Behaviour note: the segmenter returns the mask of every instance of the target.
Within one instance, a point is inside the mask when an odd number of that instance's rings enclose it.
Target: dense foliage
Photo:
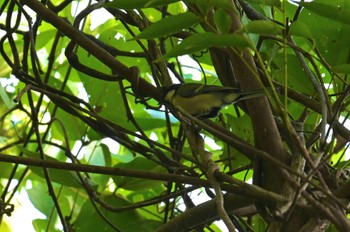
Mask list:
[[[310,2],[267,0],[132,0],[96,1],[58,0],[3,0],[0,7],[0,179],[1,231],[11,231],[9,220],[21,207],[21,195],[27,194],[32,205],[45,216],[32,219],[35,231],[221,231],[224,226],[231,231],[350,231],[350,224],[348,219],[350,192],[348,161],[350,133],[349,114],[350,2],[345,0],[317,0]],[[180,82],[185,83],[194,82],[235,87],[243,90],[266,89],[266,96],[241,102],[223,109],[218,117],[208,120],[199,120],[176,110],[162,101],[164,87]],[[222,219],[221,229],[213,222]]]

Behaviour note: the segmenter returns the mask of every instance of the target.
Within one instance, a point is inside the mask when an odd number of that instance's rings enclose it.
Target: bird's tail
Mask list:
[[[233,102],[237,102],[237,101],[249,99],[263,96],[266,96],[266,93],[264,89],[261,89],[257,90],[247,91],[241,92],[240,96]],[[272,89],[270,88],[266,88],[267,92],[268,92],[272,93]]]

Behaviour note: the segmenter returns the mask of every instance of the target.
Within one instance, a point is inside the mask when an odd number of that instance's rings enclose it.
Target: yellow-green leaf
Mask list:
[[[350,74],[350,64],[339,64],[341,65],[336,65],[332,67],[332,70],[338,73]]]
[[[350,25],[350,9],[346,9],[345,7],[341,5],[337,5],[337,1],[334,2],[334,5],[323,3],[312,1],[314,2],[300,2],[299,5],[300,5],[315,13],[325,17],[345,24]]]
[[[153,24],[152,24],[135,37],[132,39],[148,39],[157,38],[170,35],[192,26],[195,24],[200,22],[200,18],[198,17],[194,14],[190,12],[185,13],[167,17]]]
[[[161,6],[167,5],[171,3],[177,2],[180,0],[114,0],[114,1],[106,3],[105,5],[106,7],[117,8],[128,10],[145,8]]]
[[[310,29],[306,24],[301,21],[296,21],[291,24],[289,31],[290,34],[293,35],[299,36],[311,39],[314,38]]]
[[[186,38],[183,42],[176,46],[165,55],[166,58],[184,55],[187,54],[191,54],[212,47],[219,46],[217,47],[223,46],[243,48],[244,47],[249,47],[249,43],[247,39],[243,36],[238,34],[230,34],[220,35],[209,32],[204,33],[199,33]]]
[[[223,34],[229,32],[230,29],[232,24],[232,19],[230,15],[222,8],[220,8],[214,12],[214,18],[215,24],[219,32]]]
[[[282,1],[280,0],[247,0],[247,2],[260,4],[263,5],[274,6],[280,8],[281,6]]]
[[[283,28],[279,25],[269,20],[256,20],[250,22],[240,29],[239,32],[243,32],[255,34],[264,35],[280,35],[282,34],[282,30]]]

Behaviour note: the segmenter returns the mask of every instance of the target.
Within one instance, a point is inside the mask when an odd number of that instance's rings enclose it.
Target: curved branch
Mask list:
[[[25,0],[21,3],[26,5],[34,11],[43,18],[43,19],[51,24],[80,46],[93,55],[98,59],[124,78],[129,81],[132,85],[134,92],[137,92],[140,96],[147,97],[151,97],[158,100],[161,99],[161,93],[152,85],[140,77],[135,75],[135,67],[129,68],[120,62],[116,60],[113,56],[90,39],[81,32],[59,17],[54,13],[47,8],[41,3],[35,0]]]

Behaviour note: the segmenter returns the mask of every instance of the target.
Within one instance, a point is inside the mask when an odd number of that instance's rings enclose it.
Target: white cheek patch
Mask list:
[[[171,103],[173,99],[175,92],[175,90],[170,90],[166,95],[164,99],[166,102]]]

